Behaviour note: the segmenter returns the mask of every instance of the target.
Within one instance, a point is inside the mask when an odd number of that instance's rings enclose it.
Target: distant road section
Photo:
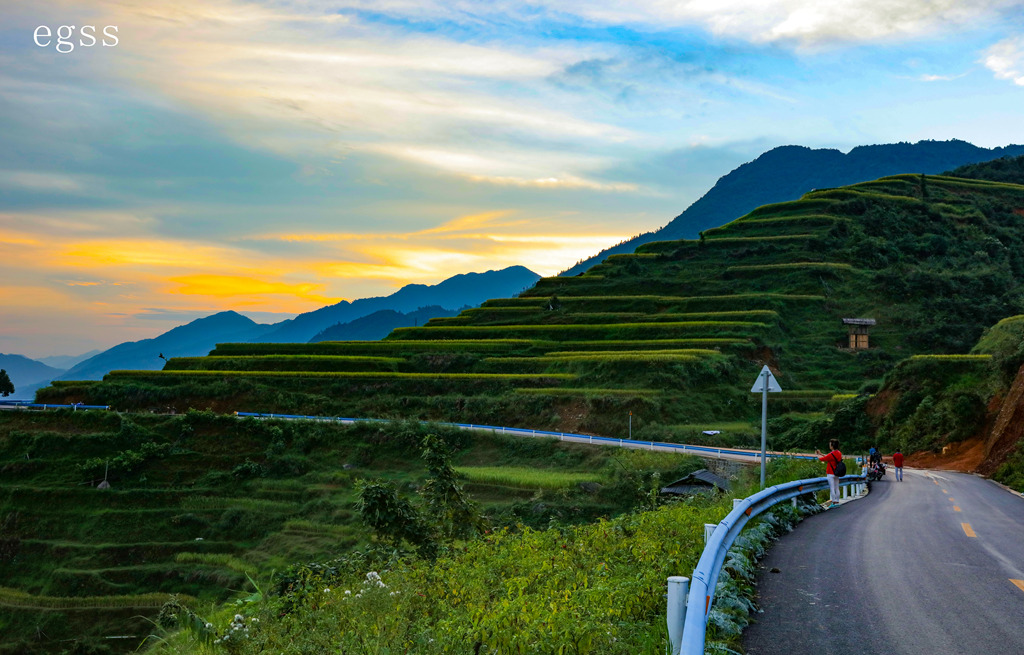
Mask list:
[[[596,436],[582,434],[476,424],[448,423],[436,422],[437,424],[461,429],[490,432],[513,436],[551,438],[569,442],[666,452],[694,455],[707,458],[724,459],[752,463],[760,460],[760,451],[660,442]],[[375,422],[388,420],[382,419],[331,417],[235,412],[235,416],[272,419],[295,420],[328,421],[349,424],[357,422]],[[813,454],[770,452],[765,453],[768,459],[779,458],[818,459]]]
[[[986,480],[966,474],[907,470],[902,484],[887,475],[865,499],[810,518],[795,531],[783,537],[766,557],[759,590],[762,612],[743,637],[747,655],[893,655],[947,655],[1024,653],[1024,499]]]

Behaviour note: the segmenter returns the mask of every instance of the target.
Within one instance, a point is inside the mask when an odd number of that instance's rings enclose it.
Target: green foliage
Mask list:
[[[5,369],[0,369],[0,396],[6,397],[15,392],[15,388],[8,374]]]
[[[1020,185],[1024,184],[1024,156],[1005,157],[986,162],[965,165],[943,174],[955,177],[968,178]]]
[[[168,456],[174,450],[171,443],[158,443],[149,441],[143,443],[135,450],[130,449],[121,451],[110,458],[96,457],[88,459],[78,465],[79,470],[88,475],[100,475],[108,470],[112,473],[124,474],[133,472],[150,459],[160,459]]]
[[[447,443],[431,433],[424,438],[422,457],[427,469],[428,477],[420,491],[426,503],[425,509],[442,539],[447,540],[471,538],[485,529],[486,524],[481,516],[479,506],[468,498],[462,487],[455,469],[452,464],[452,447]]]
[[[841,450],[848,453],[856,453],[866,451],[871,445],[876,430],[865,410],[869,397],[865,395],[853,397],[843,401],[838,401],[829,413],[816,418],[808,418],[790,415],[784,415],[769,420],[768,431],[772,449],[808,451],[815,449],[824,449],[830,439],[838,439],[841,444]]]
[[[358,487],[359,497],[357,509],[362,519],[374,532],[378,539],[397,547],[406,542],[416,548],[420,554],[426,557],[435,556],[437,551],[436,537],[430,526],[408,499],[400,496],[394,484],[383,480],[360,482]]]

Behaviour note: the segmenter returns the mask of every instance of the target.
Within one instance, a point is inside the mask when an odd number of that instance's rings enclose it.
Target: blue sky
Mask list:
[[[1024,142],[1024,12],[1021,2],[772,0],[531,2],[303,1],[182,0],[173,2],[7,0],[0,31],[0,272],[4,277],[0,351],[35,355],[73,353],[155,335],[186,320],[230,307],[266,321],[340,300],[390,293],[405,283],[435,283],[454,274],[521,264],[550,275],[621,239],[664,225],[733,168],[780,144],[847,149],[863,144],[958,138],[989,147]],[[36,26],[118,26],[118,46],[77,47],[68,55],[32,43]]]

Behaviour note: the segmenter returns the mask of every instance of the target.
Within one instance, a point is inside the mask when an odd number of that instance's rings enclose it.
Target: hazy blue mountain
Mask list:
[[[661,229],[643,234],[599,253],[565,271],[561,275],[575,275],[602,261],[609,255],[633,251],[641,244],[656,241],[697,238],[701,231],[727,223],[762,205],[797,199],[811,190],[849,185],[901,173],[937,174],[968,164],[1024,154],[1024,145],[1012,145],[991,149],[981,148],[959,140],[858,146],[846,154],[834,149],[813,149],[801,146],[783,146],[772,149],[724,176],[703,196]]]
[[[102,349],[97,349],[78,355],[55,355],[36,358],[36,360],[51,367],[59,369],[66,370],[87,359],[102,352]]]
[[[402,313],[413,312],[422,307],[436,305],[446,309],[453,310],[468,306],[475,306],[490,298],[514,296],[525,289],[533,286],[541,276],[522,266],[514,266],[499,270],[493,270],[482,273],[470,273],[457,275],[431,286],[418,284],[407,285],[389,296],[360,299],[351,302],[345,301],[297,316],[293,319],[276,324],[274,330],[260,338],[265,342],[307,342],[322,331],[338,323],[347,323],[381,310],[391,310]]]
[[[397,327],[412,327],[422,325],[432,318],[454,316],[461,310],[450,310],[436,305],[420,308],[413,312],[403,313],[392,310],[382,310],[347,323],[336,324],[322,331],[313,337],[310,342],[328,341],[371,340],[381,340]]]
[[[64,370],[48,366],[39,361],[17,354],[6,354],[0,353],[0,368],[6,371],[15,388],[15,393],[5,399],[11,400],[30,399],[34,398],[34,391],[40,383],[48,382],[64,372]]]
[[[260,324],[231,310],[199,319],[173,329],[154,338],[120,344],[78,363],[57,378],[64,380],[100,379],[110,370],[156,370],[163,367],[164,361],[158,357],[204,356],[220,342],[306,342],[332,325],[350,322],[378,311],[391,310],[400,313],[416,312],[419,308],[437,306],[453,312],[464,307],[478,305],[488,298],[513,296],[533,285],[540,276],[520,265],[501,270],[457,275],[436,285],[410,284],[388,297],[362,299],[351,302],[345,301],[274,324]],[[376,339],[382,337],[352,337],[358,339]]]
[[[108,371],[121,369],[138,370],[157,370],[163,367],[164,361],[159,357],[162,353],[166,358],[207,355],[218,342],[254,341],[274,327],[270,325],[259,324],[233,311],[226,311],[199,319],[173,329],[154,338],[119,344],[74,366],[58,379],[71,380],[84,380],[101,379]]]

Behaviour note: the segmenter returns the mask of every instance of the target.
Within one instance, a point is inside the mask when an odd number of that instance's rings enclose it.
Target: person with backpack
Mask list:
[[[893,455],[893,462],[895,471],[896,481],[903,481],[903,469],[904,457],[899,448]]]
[[[839,487],[839,478],[846,474],[846,466],[842,459],[842,454],[839,450],[839,442],[836,438],[829,441],[830,452],[823,455],[820,450],[816,449],[815,453],[819,460],[826,463],[826,476],[828,481],[830,492],[830,506],[838,505],[840,496]]]

